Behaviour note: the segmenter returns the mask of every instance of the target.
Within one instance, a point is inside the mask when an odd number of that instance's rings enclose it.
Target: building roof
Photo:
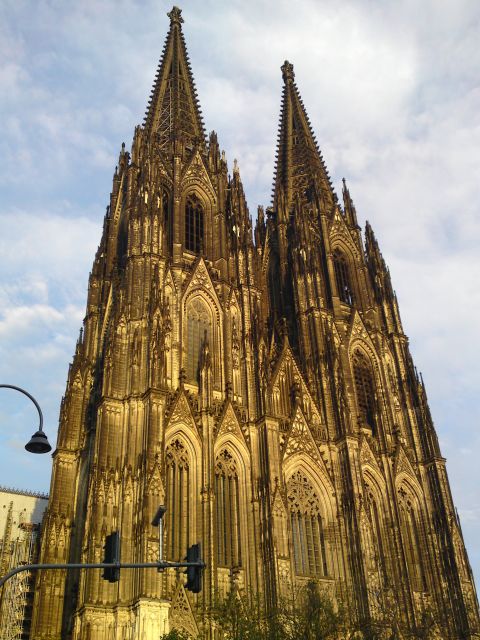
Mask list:
[[[48,493],[32,491],[27,490],[8,487],[2,486],[0,484],[0,492],[33,497],[48,500],[50,495]]]

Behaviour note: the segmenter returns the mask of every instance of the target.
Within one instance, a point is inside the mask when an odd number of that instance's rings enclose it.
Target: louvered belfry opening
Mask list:
[[[372,369],[365,355],[358,350],[353,357],[353,369],[355,385],[359,414],[366,424],[375,432],[376,428],[375,419],[376,404],[375,399],[375,389]]]
[[[341,301],[348,305],[352,306],[354,301],[353,290],[351,284],[348,262],[344,254],[340,250],[336,249],[334,252],[333,257],[334,268],[338,295]]]
[[[166,246],[168,251],[171,251],[172,237],[172,222],[171,211],[170,198],[169,194],[166,189],[163,189],[161,197],[163,218],[163,222]]]
[[[199,363],[202,346],[206,339],[211,349],[213,346],[212,342],[211,317],[208,309],[201,299],[196,297],[189,305],[187,311],[187,380],[191,383],[197,384]]]
[[[204,248],[204,212],[201,203],[195,196],[192,196],[187,199],[185,214],[185,247],[187,251],[190,251],[198,255],[202,253]]]

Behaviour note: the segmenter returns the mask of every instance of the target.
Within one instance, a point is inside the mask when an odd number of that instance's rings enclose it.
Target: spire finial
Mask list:
[[[176,24],[181,25],[184,21],[181,15],[182,10],[179,8],[175,6],[174,5],[171,11],[167,13],[167,15],[170,19],[171,25]]]
[[[292,82],[294,81],[295,74],[294,73],[293,64],[286,60],[282,66],[281,69],[283,78],[285,83]]]

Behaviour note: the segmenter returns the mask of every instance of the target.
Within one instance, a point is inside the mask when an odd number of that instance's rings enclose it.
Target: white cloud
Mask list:
[[[37,211],[29,213],[16,210],[1,213],[0,258],[2,262],[2,278],[0,282],[0,380],[26,388],[40,401],[45,418],[45,427],[51,442],[55,441],[59,402],[65,385],[66,375],[84,313],[88,273],[96,247],[100,239],[101,221],[93,222],[84,217],[69,217]],[[0,439],[6,452],[3,466],[4,484],[14,484],[25,488],[48,489],[49,477],[49,460],[24,461],[23,445],[35,428],[38,419],[31,403],[12,392],[1,390]],[[71,216],[72,206],[65,206],[64,210]]]
[[[4,316],[0,322],[0,336],[7,339],[11,336],[21,334],[27,330],[30,332],[33,321],[50,325],[63,320],[62,314],[52,307],[45,305],[33,305],[31,306],[24,306],[6,310]]]
[[[2,226],[2,234],[0,238],[0,251],[3,258],[3,271],[5,275],[19,274],[22,279],[34,275],[34,281],[43,282],[45,278],[58,280],[66,278],[75,281],[81,273],[88,273],[88,269],[92,264],[94,253],[100,241],[101,231],[101,216],[94,222],[82,216],[68,217],[74,215],[67,203],[64,208],[67,215],[54,214],[37,211],[32,213],[16,210],[0,212],[0,222]],[[11,279],[6,283],[11,286]]]
[[[464,519],[464,530],[476,573],[480,576],[480,508],[478,492],[480,470],[465,462],[479,453],[477,391],[480,379],[480,350],[476,320],[479,314],[480,183],[478,176],[480,137],[480,107],[478,30],[480,10],[477,0],[372,3],[365,0],[304,0],[300,2],[235,0],[229,3],[187,0],[183,3],[187,44],[208,129],[216,129],[231,170],[234,156],[238,159],[251,213],[258,203],[269,205],[281,91],[280,66],[286,57],[294,63],[298,85],[335,184],[345,175],[362,221],[369,219],[378,235],[399,296],[401,314],[419,367],[424,371],[432,409],[446,456],[456,502]],[[12,345],[0,366],[3,375],[21,379],[44,396],[50,424],[55,424],[60,396],[84,306],[88,272],[101,231],[101,222],[121,141],[130,142],[135,124],[140,123],[168,24],[166,3],[108,0],[77,3],[29,2],[0,6],[0,85],[3,91],[0,109],[4,132],[0,140],[2,200],[0,246],[2,265],[0,330],[8,333]]]

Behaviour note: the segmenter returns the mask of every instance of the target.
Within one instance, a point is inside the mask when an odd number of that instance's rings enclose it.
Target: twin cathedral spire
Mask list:
[[[187,144],[205,146],[205,133],[194,82],[181,25],[183,21],[180,8],[174,7],[168,15],[170,19],[170,27],[163,50],[147,109],[144,122],[144,127],[147,134],[158,138],[161,148],[173,139],[183,140]]]
[[[164,547],[169,560],[180,561],[189,545],[201,541],[206,565],[202,594],[190,596],[176,571],[122,571],[118,585],[102,581],[99,572],[39,574],[31,635],[38,640],[94,640],[158,638],[174,626],[192,636],[215,634],[204,614],[233,588],[258,595],[264,609],[275,608],[280,598],[294,598],[311,579],[347,610],[353,628],[376,628],[390,616],[390,602],[398,602],[394,624],[407,638],[428,617],[439,638],[470,638],[479,623],[475,589],[424,388],[410,355],[388,269],[369,224],[363,239],[350,193],[344,181],[342,206],[337,199],[295,81],[292,64],[282,65],[283,87],[272,207],[259,207],[254,229],[236,160],[231,175],[214,131],[206,137],[182,30],[182,12],[175,6],[169,14],[170,26],[143,125],[136,127],[130,154],[122,144],[100,243],[90,275],[85,323],[69,370],[53,466],[50,500],[43,527],[41,562],[99,562],[106,534],[121,531],[121,562],[155,561],[158,551],[158,531],[150,524],[160,504],[166,504]]]

